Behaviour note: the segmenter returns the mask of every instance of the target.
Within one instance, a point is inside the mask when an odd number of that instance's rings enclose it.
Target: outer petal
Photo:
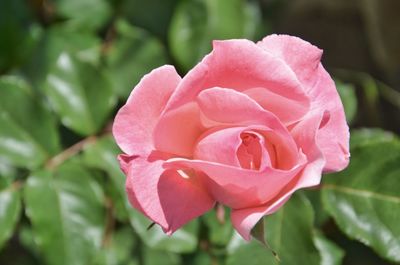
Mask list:
[[[326,163],[324,171],[337,171],[341,170],[347,166],[349,161],[349,130],[346,122],[342,104],[333,81],[320,63],[320,59],[322,54],[322,50],[299,38],[285,35],[272,35],[263,39],[258,45],[270,52],[276,54],[290,66],[296,74],[298,78],[302,83],[307,93],[311,99],[311,112],[328,113],[329,118],[326,123],[317,134],[317,142],[321,149],[326,159]]]
[[[117,143],[124,152],[130,155],[135,154],[142,154],[150,152],[153,148],[152,133],[154,127],[170,96],[177,86],[181,79],[175,70],[173,66],[166,65],[154,70],[142,78],[142,79],[132,92],[125,105],[118,112],[114,121],[113,128],[113,134]]]
[[[272,199],[304,168],[305,159],[300,159],[299,164],[288,170],[279,170],[268,167],[261,171],[249,170],[208,161],[194,160],[190,160],[179,158],[174,158],[166,161],[163,165],[167,168],[187,168],[196,170],[202,172],[208,176],[208,188],[216,200],[234,209],[238,209],[252,206],[261,205]]]
[[[214,201],[203,187],[202,181],[200,177],[194,176],[190,178],[185,178],[177,171],[173,169],[164,169],[162,166],[164,160],[157,160],[151,156],[146,159],[141,157],[135,159],[130,165],[126,183],[126,187],[129,200],[134,207],[155,222],[161,226],[166,233],[171,234],[186,223],[191,220],[201,215],[213,207]]]
[[[290,197],[296,190],[307,187],[318,185],[320,182],[323,168],[325,164],[325,160],[315,141],[317,131],[322,119],[322,114],[318,113],[314,113],[303,120],[292,129],[292,133],[298,145],[305,153],[307,157],[308,163],[300,174],[289,183],[274,199],[267,203],[258,207],[234,210],[232,211],[231,216],[232,222],[234,227],[245,240],[250,240],[250,234],[251,230],[262,217],[273,213],[279,209]]]
[[[317,47],[297,37],[285,35],[277,35],[273,34],[266,37],[261,41],[257,43],[258,46],[275,55],[283,59],[291,68],[295,73],[298,79],[307,87],[312,87],[316,80],[315,76],[315,72],[318,67],[323,51]]]
[[[168,103],[167,110],[173,109],[186,103],[193,101],[198,94],[203,90],[212,87],[222,87],[234,89],[238,91],[242,91],[256,87],[266,88],[271,92],[296,102],[307,110],[309,105],[309,100],[302,87],[295,75],[285,62],[273,55],[260,48],[252,42],[247,40],[230,40],[226,41],[213,41],[213,51],[208,55],[195,67],[186,75],[173,95],[170,102]],[[304,112],[297,117],[301,117]]]

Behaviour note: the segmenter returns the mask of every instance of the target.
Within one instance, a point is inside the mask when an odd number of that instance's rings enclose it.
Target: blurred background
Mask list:
[[[173,64],[182,76],[211,50],[211,39],[247,38],[256,41],[273,32],[299,36],[324,50],[322,61],[335,80],[344,104],[348,121],[353,130],[368,127],[394,137],[400,130],[400,0],[253,0],[33,0],[0,0],[0,265],[80,265],[235,264],[265,264],[272,256],[269,250],[246,245],[232,231],[227,210],[219,209],[219,217],[212,211],[179,231],[169,239],[156,226],[146,231],[151,222],[132,210],[126,201],[123,176],[115,159],[119,151],[110,135],[112,119],[140,78],[154,68],[166,64]],[[393,264],[397,261],[346,236],[320,206],[319,191],[307,191],[301,196],[311,201],[315,212],[309,228],[323,233],[324,244],[314,238],[312,249],[322,257],[328,253],[328,258],[314,264]],[[282,264],[296,264],[295,260],[286,260]],[[280,256],[298,254],[281,252]]]

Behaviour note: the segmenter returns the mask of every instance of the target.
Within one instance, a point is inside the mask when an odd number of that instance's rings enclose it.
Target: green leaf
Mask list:
[[[320,259],[319,254],[314,245],[312,232],[313,226],[313,211],[310,203],[305,196],[296,193],[279,211],[265,218],[265,225],[264,229],[266,234],[266,240],[274,251],[279,255],[281,261],[279,264],[285,265],[310,264],[308,265],[320,264]],[[271,264],[278,264],[277,261],[269,249],[255,240],[247,243],[237,235],[231,241],[227,248],[228,252],[227,265],[238,265],[244,264],[248,265]]]
[[[118,189],[123,193],[125,193],[125,177],[120,168],[117,159],[117,155],[121,153],[112,136],[108,135],[101,138],[96,139],[96,141],[86,146],[83,151],[83,160],[87,165],[106,171],[110,176],[115,186],[120,188]]]
[[[169,252],[161,251],[148,248],[145,248],[143,252],[144,260],[144,265],[161,265],[159,264],[166,265],[177,265],[181,264],[179,255]]]
[[[152,222],[142,214],[128,205],[131,224],[136,232],[144,243],[149,247],[153,249],[161,250],[166,251],[177,253],[189,253],[195,251],[197,246],[197,237],[199,226],[198,219],[194,220],[189,223],[175,232],[172,236],[167,236],[158,225],[154,225],[151,229],[147,229]]]
[[[4,0],[0,2],[0,73],[17,65],[23,61],[29,55],[32,50],[33,45],[35,41],[35,25],[33,25],[32,16],[27,4],[22,0]]]
[[[225,217],[222,223],[217,218],[216,210],[209,211],[201,217],[207,226],[209,239],[212,244],[219,246],[226,246],[232,237],[233,233],[233,228],[228,217],[229,217],[229,208],[221,208],[225,210],[224,217]]]
[[[383,129],[377,128],[362,128],[364,129],[359,129],[351,131],[351,135],[350,142],[351,148],[356,148],[354,147],[361,146],[371,144],[383,143],[384,142],[391,142],[398,138],[395,134],[391,132],[385,131]]]
[[[117,159],[117,155],[121,153],[120,149],[117,146],[112,136],[105,136],[98,139],[94,142],[85,146],[83,153],[83,160],[86,165],[102,170],[108,173],[109,181],[111,182],[111,186],[107,180],[105,190],[107,191],[113,202],[115,217],[120,221],[124,221],[128,220],[128,210],[132,210],[130,205],[128,205],[125,187],[125,177],[120,168]]]
[[[21,203],[20,194],[17,186],[12,185],[5,189],[0,191],[0,250],[6,241],[12,236],[14,228],[19,218],[21,209]]]
[[[134,261],[138,262],[137,259],[131,259],[131,254],[134,248],[136,243],[136,239],[131,227],[124,227],[113,232],[110,239],[105,245],[101,251],[95,258],[93,265],[112,265],[127,264]]]
[[[167,63],[166,52],[160,41],[153,37],[148,33],[141,29],[130,26],[127,22],[119,20],[116,24],[117,38],[110,46],[109,50],[107,50],[106,57],[109,69],[109,73],[115,90],[122,98],[127,98],[133,88],[139,81],[142,77],[153,69]]]
[[[41,164],[52,154],[56,153],[59,149],[59,140],[54,120],[52,116],[36,97],[29,86],[22,80],[16,77],[6,76],[2,76],[0,80],[0,153],[9,161],[15,165],[30,168],[34,168]]]
[[[400,262],[400,228],[399,224],[400,212],[400,198],[399,194],[400,178],[400,142],[396,140],[388,141],[372,142],[365,144],[359,144],[352,148],[351,153],[352,156],[349,167],[345,170],[324,179],[322,198],[325,207],[330,214],[335,220],[341,230],[351,238],[356,239],[371,247],[380,255],[392,261]]]
[[[314,241],[315,245],[319,251],[321,256],[321,265],[338,265],[342,264],[342,261],[344,257],[344,251],[335,244],[323,236],[320,232],[316,231],[314,235]]]
[[[61,53],[67,52],[82,61],[94,64],[98,64],[100,60],[100,51],[101,41],[93,32],[77,32],[70,29],[63,24],[56,24],[42,32],[40,40],[34,49],[33,55],[28,62],[24,65],[22,70],[23,72],[33,84],[35,88],[42,89],[48,72],[54,67]]]
[[[256,34],[260,16],[258,7],[249,2],[241,0],[193,0],[189,1],[182,1],[175,11],[171,24],[169,34],[169,42],[172,54],[177,61],[185,70],[189,69],[211,50],[211,41],[215,39],[246,38],[254,38]]]
[[[355,89],[353,85],[340,82],[340,81],[336,80],[335,83],[344,107],[347,123],[351,123],[355,117],[357,112],[357,98],[355,93]]]
[[[166,36],[172,15],[176,5],[180,0],[145,0],[147,1],[139,0],[123,0],[119,7],[119,9],[121,16],[127,19],[131,24],[147,30],[153,34],[156,35],[164,40]]]
[[[92,180],[92,176],[90,172],[78,164],[72,163],[67,163],[58,168],[56,172],[40,171],[32,174],[27,181],[24,194],[26,206],[26,213],[30,220],[33,226],[34,239],[45,260],[47,265],[68,265],[72,264],[77,265],[86,265],[100,248],[103,236],[105,220],[105,213],[103,205],[103,200],[100,188],[96,182]]]
[[[79,0],[55,0],[53,3],[56,13],[68,19],[66,22],[70,27],[81,30],[90,30],[97,29],[104,25],[111,16],[111,7],[107,0],[87,0],[83,1]]]
[[[114,106],[116,99],[112,91],[110,83],[102,71],[98,70],[90,64],[80,61],[66,53],[62,53],[58,58],[56,66],[50,70],[46,80],[46,93],[53,108],[61,118],[62,123],[67,127],[81,134],[86,135],[96,133],[104,124]]]

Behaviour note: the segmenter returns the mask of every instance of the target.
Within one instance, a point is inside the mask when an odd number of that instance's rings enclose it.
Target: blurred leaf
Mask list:
[[[142,214],[130,206],[126,206],[131,208],[129,212],[130,216],[131,223],[135,231],[147,246],[154,249],[178,253],[189,253],[195,251],[197,244],[198,224],[198,220],[196,219],[192,221],[183,227],[178,230],[171,236],[167,236],[158,225],[154,225],[151,229],[147,229],[152,222]]]
[[[46,80],[46,93],[54,110],[58,113],[61,118],[62,123],[67,127],[81,134],[86,135],[96,133],[104,124],[114,106],[116,99],[112,92],[111,86],[104,73],[95,68],[91,64],[85,63],[74,58],[67,53],[62,53],[57,60],[56,66],[50,70]]]
[[[321,192],[319,188],[313,188],[305,190],[303,192],[307,197],[310,201],[313,207],[314,212],[315,214],[315,218],[314,222],[317,227],[320,227],[324,225],[330,218],[329,214],[327,212],[323,207],[321,199]]]
[[[83,159],[86,164],[108,172],[113,181],[116,187],[120,187],[121,192],[125,193],[125,177],[120,168],[117,159],[117,155],[121,153],[112,136],[110,135],[98,139],[93,143],[86,146],[83,153]]]
[[[72,163],[66,163],[60,167],[53,173],[46,171],[39,171],[31,175],[26,183],[25,192],[26,213],[30,220],[33,226],[34,238],[45,260],[47,265],[68,265],[72,264],[77,265],[87,265],[101,245],[103,234],[105,219],[103,201],[100,188],[97,183],[92,180],[90,172],[78,164]]]
[[[22,80],[16,77],[7,76],[0,79],[0,153],[9,161],[18,166],[30,168],[34,168],[42,163],[52,154],[56,153],[59,149],[59,141],[57,132],[53,117],[36,98],[29,86]]]
[[[398,141],[398,137],[393,133],[379,128],[364,128],[362,129],[358,129],[351,132],[350,144],[352,148],[355,147],[370,144],[387,142],[391,142],[397,139]]]
[[[79,0],[55,0],[53,3],[56,13],[68,19],[66,23],[70,26],[77,29],[82,30],[90,30],[97,29],[105,25],[105,24],[111,15],[111,7],[108,0],[87,0],[83,1]]]
[[[130,256],[133,249],[135,245],[135,236],[132,232],[134,231],[129,227],[124,227],[114,232],[113,233],[111,239],[101,251],[95,258],[93,265],[123,265],[128,264],[129,261],[133,262],[137,262],[139,264],[136,259],[132,260]]]
[[[350,84],[346,84],[336,80],[335,83],[343,104],[346,116],[346,118],[347,122],[351,124],[351,123],[356,115],[357,111],[357,98],[355,92],[354,86]]]
[[[192,0],[188,1],[182,1],[178,6],[174,14],[171,24],[168,38],[172,54],[178,63],[186,70],[190,69],[193,66],[207,53],[211,50],[211,41],[215,39],[246,38],[251,39],[255,37],[260,18],[260,11],[253,3],[242,0]]]
[[[34,50],[33,56],[30,59],[24,66],[22,70],[23,72],[33,84],[35,88],[41,89],[42,87],[48,72],[54,67],[61,53],[67,52],[82,61],[94,64],[98,64],[100,57],[100,47],[101,43],[99,38],[94,33],[88,32],[77,32],[68,28],[63,24],[58,24],[47,29],[41,34],[41,38]]]
[[[117,155],[121,153],[120,149],[117,146],[112,136],[106,136],[96,140],[95,142],[86,146],[83,152],[83,160],[86,165],[103,170],[108,173],[108,175],[113,185],[108,185],[106,188],[110,194],[109,195],[112,199],[116,218],[121,221],[124,221],[128,219],[127,206],[130,211],[131,207],[127,203],[127,199],[125,189],[125,177],[120,168],[117,159]]]
[[[281,260],[280,264],[285,265],[312,264],[320,264],[319,254],[313,243],[312,229],[313,225],[313,211],[310,203],[305,196],[296,193],[285,205],[285,206],[275,213],[265,218],[265,231],[267,241],[271,247],[279,256]],[[273,264],[278,264],[278,262],[274,257],[269,249],[255,240],[248,243],[237,236],[232,239],[228,247],[228,252],[227,265],[246,264],[246,265]]]
[[[380,255],[392,261],[400,262],[400,228],[399,224],[400,212],[400,199],[399,195],[400,177],[400,141],[396,140],[386,141],[374,141],[356,145],[351,151],[352,158],[347,169],[328,178],[323,185],[323,202],[325,207],[334,219],[340,228],[350,237],[358,240],[371,247]]]
[[[179,0],[148,0],[144,1],[140,0],[123,0],[119,1],[122,2],[119,7],[120,14],[129,21],[132,25],[138,26],[147,30],[153,34],[157,35],[163,39],[166,39],[166,35],[174,9]]]
[[[7,188],[0,191],[0,250],[6,241],[12,236],[14,228],[19,218],[21,209],[21,204],[20,195],[18,187],[12,185]]]
[[[24,0],[1,0],[0,5],[0,73],[18,64],[30,54],[35,40],[34,28],[31,14],[29,9]]]
[[[314,241],[315,245],[319,251],[321,256],[321,265],[338,265],[342,264],[342,262],[344,255],[344,251],[332,242],[326,238],[319,232],[315,232],[314,237]]]
[[[233,234],[233,229],[229,219],[225,217],[229,217],[229,213],[227,208],[225,208],[225,214],[224,223],[221,223],[217,218],[216,211],[214,210],[207,212],[204,216],[203,214],[202,218],[207,226],[209,239],[212,244],[219,246],[223,246],[227,245],[231,238]]]
[[[153,69],[167,63],[166,53],[162,44],[148,33],[138,28],[129,26],[128,23],[120,20],[116,23],[117,39],[112,43],[106,55],[110,77],[113,83],[113,87],[122,98],[127,98],[133,87],[137,84],[144,74],[146,74]]]
[[[145,248],[143,252],[144,260],[144,265],[161,265],[159,264],[166,265],[179,265],[180,263],[180,259],[179,255],[169,252],[161,251],[148,248]]]

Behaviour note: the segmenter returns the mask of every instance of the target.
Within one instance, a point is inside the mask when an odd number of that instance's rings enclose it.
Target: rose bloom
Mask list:
[[[216,202],[231,208],[231,218],[233,226],[244,239],[249,240],[251,230],[262,217],[278,210],[297,189],[319,185],[322,173],[343,170],[349,163],[349,133],[342,104],[333,81],[320,62],[322,50],[299,38],[283,35],[271,35],[256,43],[243,39],[213,41],[213,51],[208,55],[182,78],[178,75],[173,66],[166,65],[158,68],[143,77],[115,118],[113,132],[116,142],[125,154],[119,156],[120,165],[126,176],[126,189],[130,203],[135,208],[161,227],[167,234],[171,234],[186,223],[212,209]]]

